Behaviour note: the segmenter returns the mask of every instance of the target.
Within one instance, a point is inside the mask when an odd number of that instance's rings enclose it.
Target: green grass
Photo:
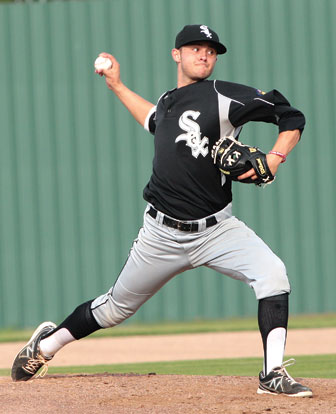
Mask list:
[[[78,374],[121,373],[147,374],[151,373],[162,374],[195,375],[211,375],[238,376],[257,376],[262,367],[262,358],[237,358],[235,359],[222,359],[187,361],[163,362],[104,365],[73,367],[49,367],[49,374]],[[318,378],[336,378],[336,355],[319,355],[317,356],[297,356],[295,365],[289,367],[290,374],[295,377]],[[6,369],[0,369],[0,376],[10,375],[10,370]]]
[[[123,336],[146,335],[156,335],[175,334],[190,333],[238,331],[254,330],[258,330],[257,317],[248,318],[221,320],[182,322],[166,322],[158,324],[129,324],[118,326],[112,329],[101,330],[90,336],[92,337],[104,337]],[[328,327],[336,327],[336,314],[318,314],[314,315],[306,315],[290,316],[289,329],[295,329],[317,328]],[[6,342],[25,341],[29,339],[34,329],[20,330],[8,329],[6,330],[0,330],[0,342]]]
[[[86,366],[78,367],[51,367],[48,373],[64,373],[68,374],[81,373],[91,374],[96,373],[127,373],[146,374],[153,372],[160,374],[207,375],[222,375],[229,376],[233,375],[256,376],[262,367],[262,358],[238,358],[236,359],[224,359],[193,361],[166,362],[127,364]],[[157,335],[191,333],[258,330],[256,318],[240,319],[165,323],[140,325],[123,325],[110,329],[99,331],[90,337],[131,336],[136,335]],[[296,357],[297,364],[289,368],[291,375],[298,377],[336,378],[336,355],[319,355],[317,356],[302,356]],[[336,327],[336,314],[320,314],[316,315],[291,316],[289,325],[289,329],[300,329],[330,327]],[[0,342],[25,341],[31,336],[33,329],[27,330],[0,330]],[[10,375],[10,369],[0,369],[0,375]]]

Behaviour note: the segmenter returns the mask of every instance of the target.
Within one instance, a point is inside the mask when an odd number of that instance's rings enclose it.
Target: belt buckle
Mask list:
[[[181,231],[190,231],[191,225],[188,223],[180,221],[178,221],[177,224],[177,229]]]

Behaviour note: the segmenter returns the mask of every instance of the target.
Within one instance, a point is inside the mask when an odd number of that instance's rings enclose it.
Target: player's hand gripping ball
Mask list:
[[[111,68],[112,67],[112,63],[110,59],[100,56],[95,60],[94,65],[96,71],[107,70]]]
[[[223,173],[234,181],[237,181],[245,183],[253,183],[258,186],[262,186],[273,182],[275,178],[269,168],[266,158],[266,154],[261,151],[256,147],[253,147],[243,144],[232,137],[222,137],[217,141],[212,150],[211,155],[214,160],[214,164],[216,164],[222,173]],[[251,169],[252,167],[257,175],[257,179],[248,178],[243,180],[238,180],[238,177]]]

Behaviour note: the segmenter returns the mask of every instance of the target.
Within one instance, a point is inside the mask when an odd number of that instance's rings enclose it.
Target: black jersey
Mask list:
[[[279,126],[279,132],[297,129],[303,130],[305,122],[303,114],[291,106],[284,96],[275,90],[266,93],[250,87],[229,82],[204,80],[167,92],[161,96],[157,104],[149,114],[144,127],[154,135],[154,147],[153,172],[149,182],[144,190],[144,199],[152,204],[155,208],[172,217],[182,220],[192,220],[202,218],[221,210],[232,201],[231,180],[225,177],[214,164],[211,155],[211,148],[221,136],[231,136],[238,137],[242,127],[247,121],[260,121],[273,123]]]

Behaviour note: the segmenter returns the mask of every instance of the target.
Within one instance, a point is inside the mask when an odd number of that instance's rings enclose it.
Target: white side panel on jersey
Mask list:
[[[220,132],[220,137],[226,136],[230,136],[237,137],[242,127],[235,128],[231,123],[229,120],[229,113],[230,105],[232,101],[231,99],[221,94],[217,91],[218,101],[219,112]]]
[[[216,88],[214,83],[215,89],[217,93],[218,101],[219,114],[220,132],[220,137],[227,136],[232,136],[235,138],[238,136],[242,128],[242,127],[235,128],[229,120],[229,113],[230,105],[233,100],[219,93]],[[224,185],[226,181],[226,177],[222,172],[222,180],[221,184]]]

